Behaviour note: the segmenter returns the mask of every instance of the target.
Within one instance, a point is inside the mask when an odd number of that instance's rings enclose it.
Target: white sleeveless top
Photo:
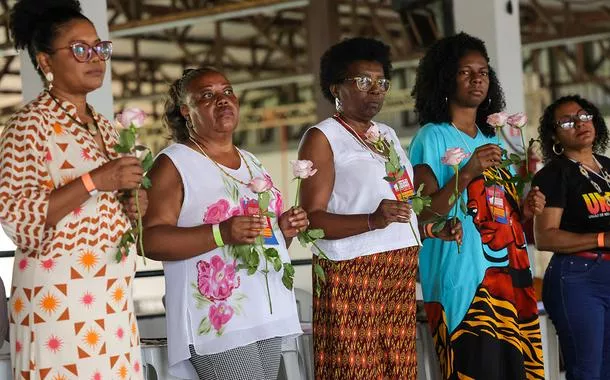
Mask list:
[[[335,178],[334,185],[326,211],[330,213],[345,215],[374,213],[382,199],[397,200],[390,185],[384,178],[386,174],[384,160],[366,148],[349,132],[333,118],[328,118],[312,128],[316,128],[323,132],[329,142],[333,153],[335,170]],[[316,242],[331,260],[346,260],[391,250],[417,246],[420,238],[417,226],[417,215],[413,212],[411,218],[411,223],[417,237],[416,239],[408,223],[393,223],[385,228],[367,232],[354,236],[333,240],[320,240]],[[386,125],[379,123],[374,123],[379,127],[381,134],[391,139],[399,156],[400,160],[412,182],[413,174],[413,169],[393,129]],[[311,249],[316,254],[317,250]]]
[[[202,355],[222,352],[268,338],[294,336],[302,333],[298,317],[294,292],[286,289],[281,281],[282,273],[270,270],[268,278],[273,310],[270,315],[264,277],[260,271],[250,277],[245,270],[238,270],[229,245],[186,260],[163,262],[166,288],[166,315],[168,339],[169,371],[171,375],[182,378],[198,378],[190,362],[189,345],[193,345],[197,354]],[[234,215],[243,215],[247,203],[258,198],[248,188],[225,175],[207,158],[183,144],[173,144],[160,153],[169,157],[180,174],[184,190],[184,198],[177,226],[188,227],[219,223]],[[288,251],[276,218],[271,219],[273,235],[266,240],[266,246],[276,247],[283,262],[290,262]],[[268,175],[260,163],[251,153],[240,150],[255,177]],[[251,179],[244,159],[238,170],[222,167],[231,175],[246,183]],[[281,194],[274,187],[269,209],[277,215],[281,215],[282,207]],[[264,268],[264,260],[261,260],[259,270]],[[275,244],[267,243],[275,238]]]

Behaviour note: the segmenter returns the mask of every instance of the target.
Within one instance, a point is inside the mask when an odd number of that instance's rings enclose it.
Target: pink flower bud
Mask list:
[[[446,165],[452,166],[456,166],[460,164],[464,159],[469,157],[471,155],[465,152],[462,148],[457,147],[455,148],[451,148],[447,149],[444,155],[441,159],[442,163]]]
[[[487,118],[487,123],[491,126],[496,128],[503,127],[506,123],[508,117],[507,113],[503,112],[500,112],[489,115]]]
[[[297,178],[304,179],[312,176],[317,173],[317,169],[313,169],[313,163],[308,160],[291,160],[290,163],[291,163],[294,177]]]
[[[128,126],[133,125],[137,128],[141,127],[148,116],[145,112],[138,108],[125,108],[123,112],[117,115],[117,122],[121,125],[125,127],[130,127]]]
[[[273,187],[273,183],[270,177],[266,176],[262,177],[256,177],[252,179],[248,185],[248,186],[252,192],[257,193],[262,193],[271,190]]]
[[[507,124],[514,128],[521,129],[526,125],[528,120],[527,116],[524,113],[520,112],[509,116],[507,119]]]

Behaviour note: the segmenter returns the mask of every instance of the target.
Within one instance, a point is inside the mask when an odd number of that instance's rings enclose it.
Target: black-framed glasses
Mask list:
[[[374,81],[371,77],[365,76],[354,76],[356,77],[346,78],[345,81],[354,81],[358,89],[359,90],[364,92],[369,91],[372,87],[375,82],[382,92],[387,92],[390,87],[390,80],[385,78],[380,78]]]
[[[588,114],[585,110],[581,110],[575,115],[561,117],[556,123],[556,126],[562,129],[566,130],[574,128],[577,122],[587,122],[592,121],[594,115]]]
[[[111,58],[112,52],[112,41],[101,41],[92,46],[84,42],[72,42],[69,46],[55,49],[54,52],[58,50],[66,49],[70,49],[75,59],[79,62],[84,63],[90,61],[93,56],[94,51],[101,60],[105,61]]]

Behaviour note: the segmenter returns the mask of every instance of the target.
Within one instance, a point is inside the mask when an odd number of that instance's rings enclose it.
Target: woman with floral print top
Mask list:
[[[301,334],[294,294],[282,284],[282,272],[271,270],[265,279],[263,258],[258,270],[249,275],[245,269],[240,270],[234,248],[239,245],[253,244],[259,235],[263,235],[265,247],[276,248],[282,262],[289,262],[287,247],[294,236],[308,226],[306,212],[296,207],[282,214],[282,196],[272,185],[271,178],[257,159],[250,153],[237,148],[232,144],[232,135],[238,123],[239,104],[230,83],[222,73],[210,68],[188,69],[172,86],[166,106],[165,122],[172,132],[175,143],[160,153],[150,174],[155,186],[149,191],[150,205],[145,221],[145,247],[148,257],[165,262],[167,321],[170,374],[183,378],[220,379],[275,379],[278,372],[282,338]],[[254,184],[257,180],[270,187],[269,209],[274,216],[259,217],[259,203]],[[273,301],[273,312],[266,307],[268,297]]]

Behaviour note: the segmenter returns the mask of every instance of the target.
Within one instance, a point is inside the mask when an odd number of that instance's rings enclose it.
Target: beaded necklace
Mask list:
[[[196,140],[189,136],[190,141],[194,143],[202,154],[212,162],[224,175],[228,177],[234,181],[246,186],[248,186],[254,177],[251,169],[246,159],[239,149],[237,149],[238,154],[243,162],[244,162],[248,171],[250,178],[250,182],[245,182],[235,177],[222,168],[223,167],[210,157],[197,142]]]
[[[602,195],[606,194],[602,190],[600,185],[591,178],[590,173],[592,173],[596,176],[603,180],[606,184],[610,191],[610,175],[606,169],[604,168],[594,156],[593,158],[595,163],[599,169],[599,173],[593,169],[583,163],[570,158],[570,160],[578,165],[580,173],[586,178],[587,178],[597,192]],[[610,199],[606,199],[606,201],[610,206]]]

